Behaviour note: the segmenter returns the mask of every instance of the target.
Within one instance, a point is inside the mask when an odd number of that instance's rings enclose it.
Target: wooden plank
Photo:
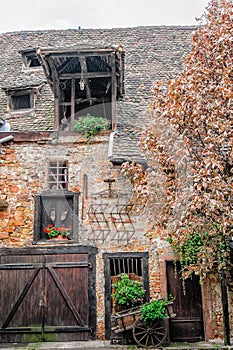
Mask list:
[[[22,256],[26,255],[31,256],[39,255],[65,254],[69,255],[70,254],[77,254],[79,257],[79,254],[90,254],[94,255],[98,253],[98,249],[95,247],[82,245],[84,246],[77,245],[73,245],[75,246],[68,246],[70,247],[65,246],[39,247],[35,246],[37,247],[17,248],[0,248],[0,252],[1,258],[5,256],[7,257],[12,255],[16,257],[18,256]]]
[[[81,268],[85,268],[90,267],[90,263],[86,262],[64,262],[58,263],[60,262],[55,262],[53,263],[47,263],[46,265],[47,267],[58,268],[77,268],[77,267]]]
[[[40,237],[40,233],[41,217],[41,213],[40,209],[41,205],[41,197],[39,195],[35,194],[35,203],[34,220],[34,237],[33,237],[35,242],[39,241]]]
[[[41,57],[45,56],[45,59],[50,56],[50,57],[55,58],[59,57],[60,58],[64,57],[64,58],[68,57],[93,56],[108,56],[116,52],[116,49],[94,49],[90,48],[90,49],[81,50],[78,48],[75,49],[67,48],[67,50],[62,49],[62,50],[56,49],[58,50],[41,49],[40,53]]]
[[[79,314],[75,308],[75,307],[69,296],[66,291],[54,269],[49,266],[48,265],[48,270],[50,273],[60,292],[66,303],[73,315],[78,324],[82,327],[86,326],[85,325]]]
[[[79,203],[78,199],[79,193],[74,193],[73,202],[73,240],[79,241],[78,240],[78,236],[79,220]]]
[[[62,80],[73,79],[73,78],[78,79],[82,78],[85,79],[94,78],[98,78],[111,77],[113,73],[105,71],[107,72],[96,72],[78,73],[69,73],[59,74],[59,78]]]
[[[16,301],[11,310],[7,316],[5,320],[2,325],[2,328],[6,328],[9,324],[16,312],[19,306],[26,295],[29,289],[34,281],[40,270],[40,268],[38,268],[34,270],[31,276],[24,287]]]
[[[53,132],[53,131],[40,132],[40,131],[31,132],[25,131],[27,132],[0,132],[0,139],[12,135],[14,138],[13,142],[32,141],[47,141],[50,136]]]

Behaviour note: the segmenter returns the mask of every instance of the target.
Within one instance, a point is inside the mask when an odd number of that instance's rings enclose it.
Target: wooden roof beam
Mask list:
[[[64,80],[69,79],[75,78],[77,79],[81,78],[85,79],[92,78],[98,78],[111,77],[112,75],[112,73],[110,72],[85,72],[81,73],[69,73],[59,74],[59,78]]]

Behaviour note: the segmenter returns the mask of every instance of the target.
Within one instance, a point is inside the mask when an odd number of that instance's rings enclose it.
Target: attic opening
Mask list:
[[[26,50],[20,51],[18,52],[22,54],[22,56],[24,68],[34,69],[37,68],[41,67],[41,62],[40,64],[39,58],[37,54],[35,49],[31,50]]]
[[[95,117],[102,117],[108,120],[113,130],[116,126],[116,101],[122,97],[124,92],[123,79],[123,72],[124,54],[122,46],[117,48],[87,49],[58,50],[42,49],[38,50],[48,81],[54,93],[55,101],[55,114],[54,125],[56,130],[67,131],[73,131],[75,128],[75,121],[90,114]]]

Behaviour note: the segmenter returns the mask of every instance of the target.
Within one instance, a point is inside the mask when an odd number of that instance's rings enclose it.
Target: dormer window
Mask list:
[[[122,98],[124,91],[124,51],[121,46],[115,47],[104,48],[83,48],[79,47],[68,50],[67,48],[61,49],[38,49],[37,51],[45,71],[47,72],[47,78],[55,96],[55,111],[54,126],[56,130],[65,131],[74,131],[75,122],[89,115],[106,119],[113,130],[116,128],[116,103],[118,99]]]
[[[31,68],[29,69],[37,68],[41,67],[41,64],[37,55],[36,50],[29,50],[27,51],[22,51],[20,52],[22,55],[23,60],[24,68]]]

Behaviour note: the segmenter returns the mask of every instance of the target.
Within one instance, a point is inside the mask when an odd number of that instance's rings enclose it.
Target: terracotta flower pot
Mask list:
[[[54,237],[50,237],[50,240],[65,240],[69,239],[65,236],[63,236],[60,234]]]

